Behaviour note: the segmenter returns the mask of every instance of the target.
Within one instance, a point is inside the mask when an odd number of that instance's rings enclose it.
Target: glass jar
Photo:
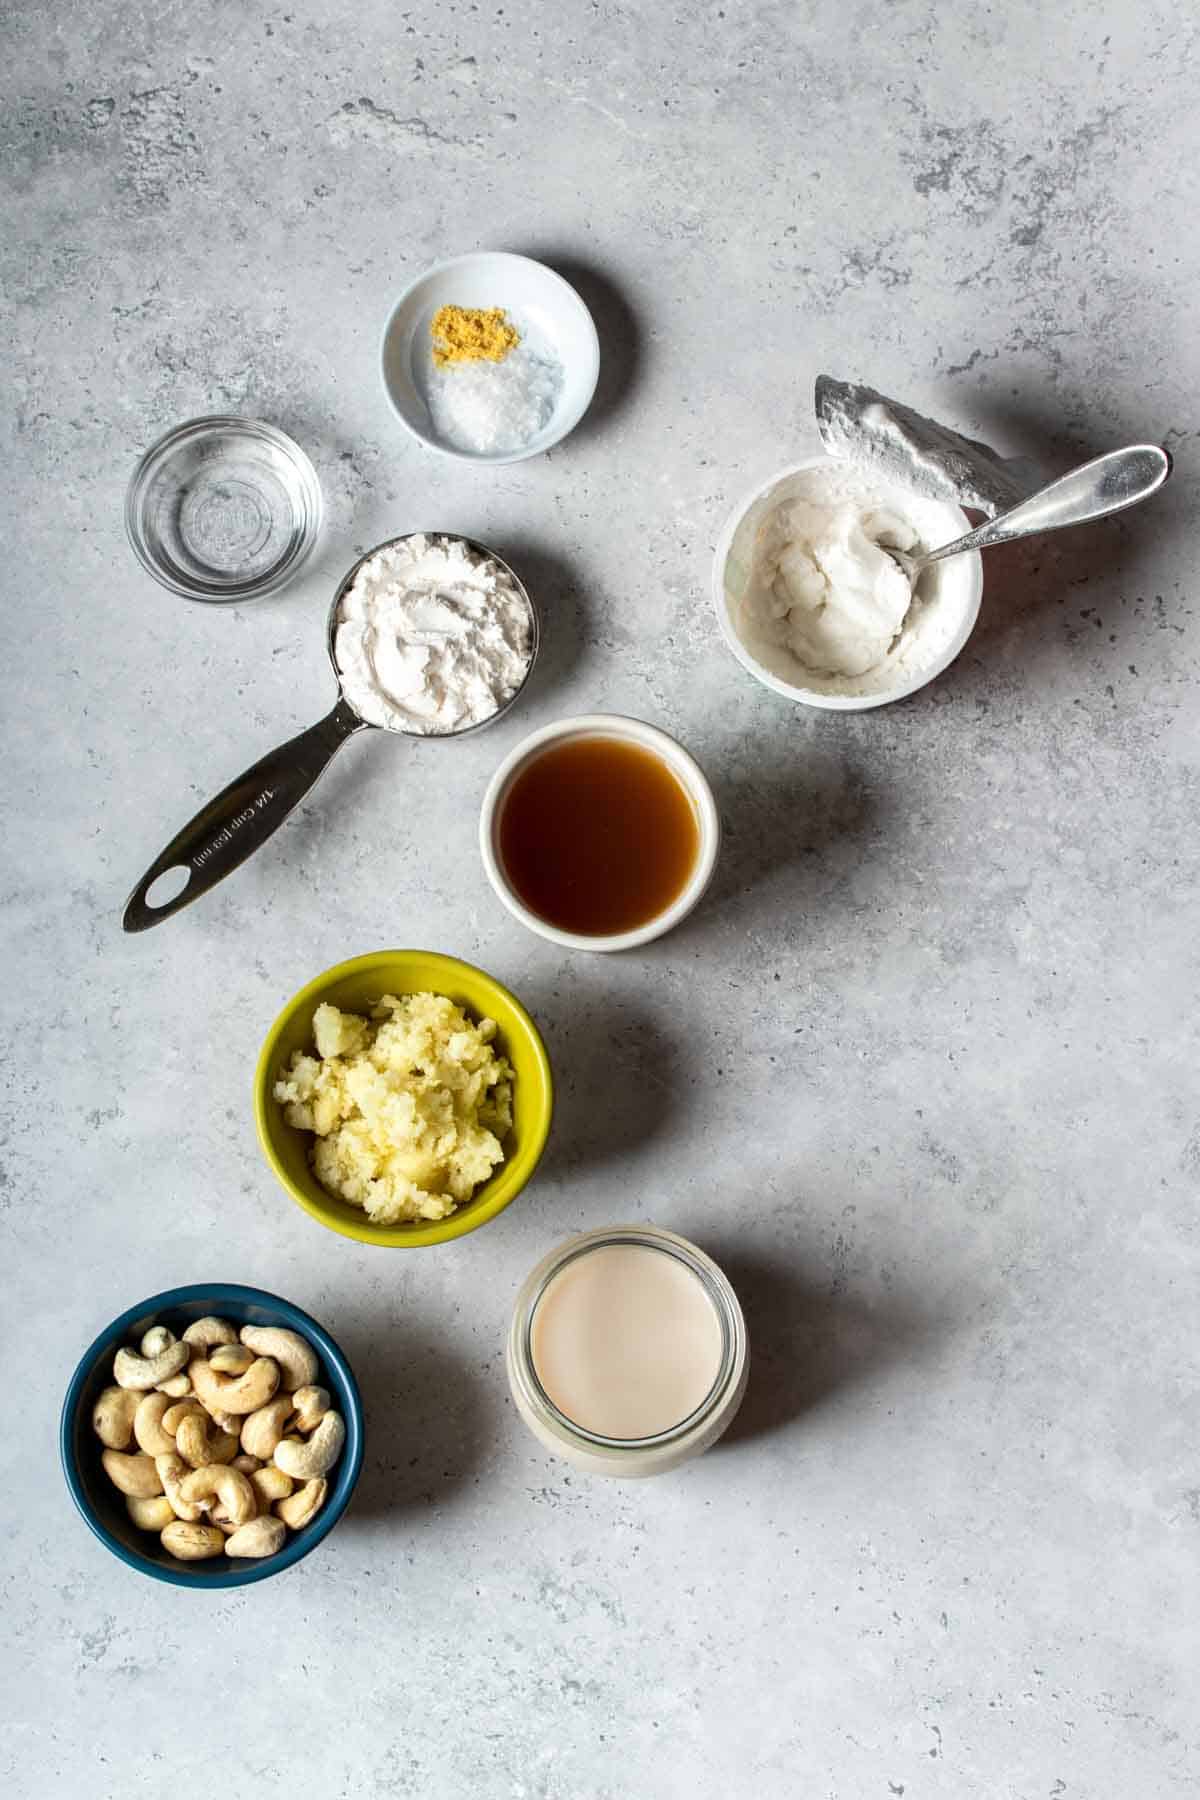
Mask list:
[[[529,1275],[518,1295],[507,1340],[506,1365],[511,1392],[520,1417],[543,1445],[587,1472],[625,1479],[665,1473],[707,1450],[727,1429],[744,1397],[749,1367],[745,1321],[735,1292],[720,1268],[696,1246],[674,1233],[652,1226],[633,1225],[600,1229],[574,1237],[551,1252]],[[675,1259],[695,1278],[716,1313],[721,1342],[716,1375],[705,1397],[685,1418],[649,1437],[611,1437],[586,1429],[559,1409],[544,1387],[535,1362],[533,1334],[537,1310],[552,1283],[571,1264],[601,1248],[624,1246],[652,1250]]]

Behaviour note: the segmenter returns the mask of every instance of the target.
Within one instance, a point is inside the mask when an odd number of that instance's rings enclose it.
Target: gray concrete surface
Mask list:
[[[14,8],[3,26],[4,565],[9,630],[4,752],[4,1636],[0,1768],[9,1796],[311,1793],[500,1800],[1174,1799],[1197,1792],[1200,1508],[1197,1376],[1197,625],[1194,594],[1200,203],[1196,17],[1167,3],[650,5],[115,5]],[[819,370],[865,379],[1048,467],[1137,436],[1168,442],[1179,462],[1173,489],[1142,515],[991,558],[981,626],[955,669],[903,707],[844,719],[795,711],[752,684],[720,645],[707,598],[711,545],[730,504],[812,441],[810,387]],[[355,1356],[368,1393],[370,1449],[357,1503],[323,1551],[277,1582],[206,1601],[138,1580],[102,1553],[73,1514],[56,1465],[57,1406],[79,1349],[119,1309],[162,1286],[208,1276],[278,1289],[321,1316]],[[247,1096],[259,1038],[285,996],[337,958],[414,942],[469,956],[512,984],[543,1024],[561,1085],[560,1119],[541,1178],[499,1223],[441,1253],[373,1253],[325,1235],[278,1191],[256,1148]],[[547,650],[534,693],[496,733],[455,747],[357,742],[276,842],[213,896],[146,939],[123,940],[118,915],[131,882],[198,802],[329,701],[321,622],[333,582],[362,546],[427,525],[484,537],[526,573],[545,610]],[[725,1262],[745,1297],[757,1366],[743,1420],[727,1444],[690,1470],[647,1486],[601,1486],[548,1459],[517,1424],[502,1381],[501,1342],[511,1297],[533,1259],[573,1228],[645,1217],[692,1234]],[[622,708],[677,731],[718,783],[729,839],[713,898],[677,936],[623,961],[555,955],[494,903],[474,850],[475,809],[495,759],[535,723],[582,708]],[[444,465],[404,438],[376,383],[377,335],[397,290],[428,262],[478,245],[533,251],[578,279],[604,334],[604,380],[590,420],[552,457],[494,473]],[[169,423],[212,408],[263,414],[297,434],[317,460],[330,511],[320,559],[290,592],[232,612],[187,606],[140,574],[122,539],[122,492],[137,454]]]

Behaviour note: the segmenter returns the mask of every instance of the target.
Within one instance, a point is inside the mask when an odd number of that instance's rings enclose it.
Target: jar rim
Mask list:
[[[707,1424],[739,1380],[745,1360],[746,1338],[743,1315],[735,1292],[720,1267],[694,1244],[672,1232],[650,1225],[630,1225],[599,1229],[576,1235],[549,1253],[531,1273],[517,1298],[510,1336],[514,1367],[527,1403],[541,1413],[547,1425],[566,1438],[601,1452],[638,1455],[678,1446]],[[532,1329],[537,1310],[551,1283],[574,1262],[596,1250],[616,1245],[630,1245],[670,1256],[698,1279],[715,1311],[721,1331],[721,1356],[718,1370],[706,1395],[691,1412],[659,1433],[635,1438],[615,1437],[590,1430],[560,1410],[548,1394],[538,1374],[532,1348]]]

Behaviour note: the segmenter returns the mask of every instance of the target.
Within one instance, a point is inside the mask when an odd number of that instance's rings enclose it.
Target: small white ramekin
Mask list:
[[[520,462],[555,447],[580,422],[594,396],[600,365],[599,338],[590,311],[576,290],[556,271],[528,257],[510,253],[481,251],[460,255],[420,274],[398,299],[387,321],[380,349],[380,365],[385,394],[400,420],[419,441],[448,458],[485,466],[500,466]],[[527,316],[555,349],[563,365],[562,388],[552,414],[542,429],[518,449],[476,453],[456,447],[439,437],[433,426],[425,385],[425,371],[430,365],[430,325],[440,306],[448,304],[486,308],[502,305],[519,317]]]
[[[669,932],[695,908],[709,885],[718,857],[721,835],[720,819],[710,784],[695,759],[671,736],[650,724],[618,714],[589,714],[557,721],[532,733],[507,756],[493,776],[483,799],[480,821],[480,848],[485,871],[495,892],[514,917],[541,937],[566,948],[597,952],[612,952],[639,947]],[[635,744],[659,756],[680,781],[693,804],[700,840],[694,869],[684,889],[669,907],[641,927],[626,932],[604,936],[575,934],[556,927],[526,907],[507,878],[499,847],[500,823],[505,801],[516,775],[550,745],[570,738],[609,737]]]
[[[752,513],[764,517],[778,491],[794,477],[814,468],[847,466],[823,455],[808,457],[780,470],[748,493],[731,511],[717,544],[713,568],[713,601],[722,635],[736,659],[763,685],[793,701],[828,710],[866,710],[903,699],[935,679],[954,661],[970,637],[978,617],[983,587],[982,561],[978,552],[968,552],[937,566],[942,581],[951,585],[948,602],[954,609],[952,623],[934,655],[883,690],[860,693],[841,693],[790,683],[761,662],[747,646],[736,627],[730,590],[730,571],[740,560],[733,555],[735,540]],[[971,520],[954,504],[912,496],[910,510],[921,514],[936,543],[947,543],[971,530]],[[899,498],[896,488],[880,478],[881,498]]]

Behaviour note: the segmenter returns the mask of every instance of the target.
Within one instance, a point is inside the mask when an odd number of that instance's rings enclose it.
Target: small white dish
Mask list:
[[[720,819],[711,787],[698,763],[677,741],[656,727],[621,714],[592,714],[557,721],[532,733],[503,760],[492,778],[481,806],[480,847],[485,870],[495,892],[515,918],[541,937],[566,948],[596,952],[613,952],[639,947],[669,932],[694,910],[709,885],[717,860],[721,837]],[[700,836],[695,865],[683,890],[669,907],[636,929],[613,935],[578,934],[560,929],[526,907],[507,878],[500,850],[500,825],[506,798],[516,775],[552,743],[575,737],[614,738],[637,745],[663,759],[691,799]]]
[[[984,586],[980,553],[968,552],[931,566],[937,609],[929,656],[916,666],[897,670],[894,683],[872,687],[869,676],[855,684],[833,678],[828,687],[799,685],[788,678],[789,652],[767,645],[750,646],[739,627],[739,607],[748,583],[755,540],[766,514],[790,497],[789,489],[810,470],[848,466],[826,456],[812,456],[787,467],[751,491],[731,512],[717,544],[713,569],[713,601],[722,635],[737,660],[763,685],[793,701],[826,710],[866,710],[903,699],[935,679],[958,656],[975,627]],[[971,529],[971,522],[957,506],[903,491],[880,477],[879,498],[896,506],[915,526],[926,544],[945,544]],[[865,686],[866,691],[841,691],[851,686]]]
[[[475,464],[506,465],[541,454],[560,442],[580,422],[593,397],[599,373],[599,339],[590,312],[574,288],[554,270],[530,258],[506,252],[476,252],[451,259],[425,272],[400,296],[388,320],[381,345],[381,372],[385,392],[397,415],[419,441],[449,457]],[[444,304],[475,308],[503,307],[516,324],[531,324],[557,355],[563,366],[563,381],[553,412],[542,430],[516,450],[477,453],[451,445],[436,433],[427,400],[427,383],[433,371],[430,327],[437,312]]]

